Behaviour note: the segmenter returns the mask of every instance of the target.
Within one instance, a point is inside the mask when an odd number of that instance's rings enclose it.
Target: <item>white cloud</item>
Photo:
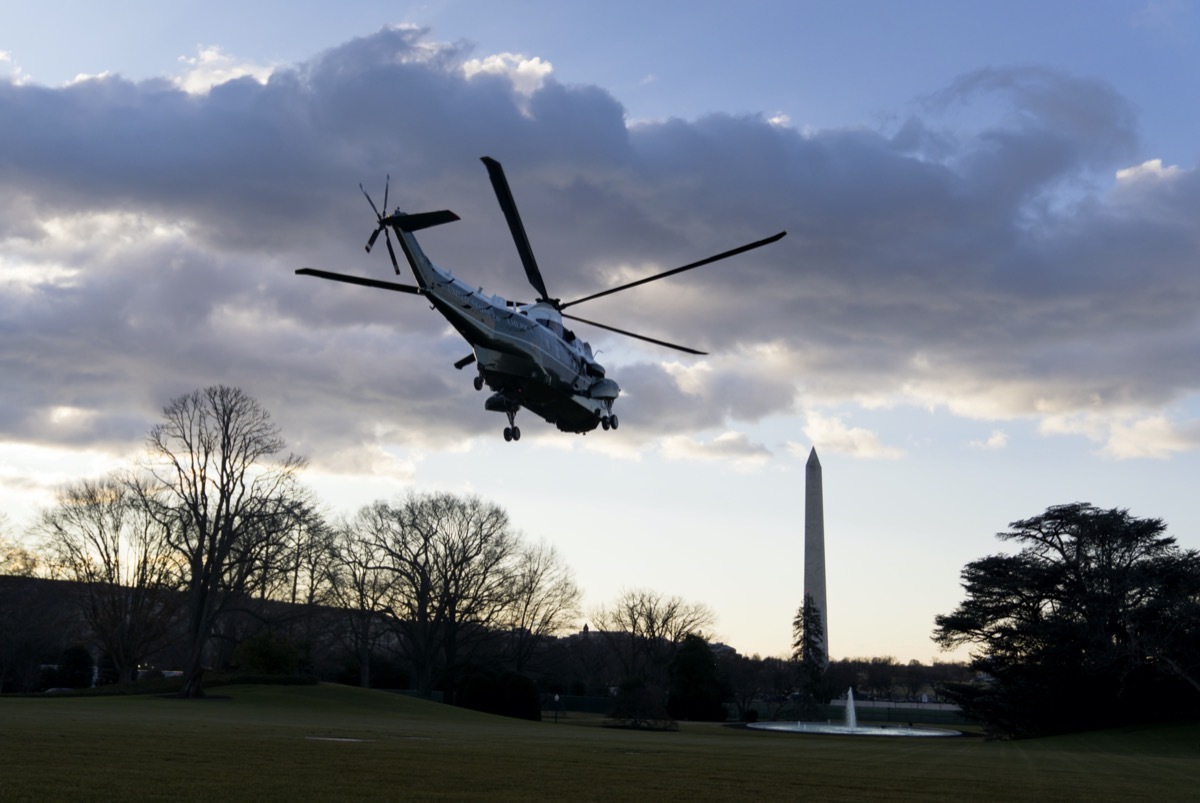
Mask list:
[[[969,442],[969,446],[973,448],[991,450],[998,450],[1006,448],[1008,444],[1008,435],[1002,430],[997,429],[992,431],[986,440],[977,440]]]
[[[823,415],[814,411],[807,411],[804,432],[811,444],[823,452],[840,453],[870,459],[898,459],[904,455],[903,449],[884,445],[877,434],[864,428],[848,426],[840,417]],[[808,447],[793,443],[789,443],[789,448],[794,454],[808,456]]]
[[[553,72],[553,64],[538,57],[529,58],[523,55],[506,52],[492,55],[479,59],[469,59],[462,64],[463,74],[469,79],[481,74],[506,76],[518,93],[528,96],[540,89]]]
[[[1124,412],[1109,413],[1092,412],[1047,417],[1040,422],[1039,431],[1048,435],[1071,435],[1082,436],[1101,445],[1100,454],[1118,460],[1143,458],[1166,459],[1174,454],[1200,450],[1200,420],[1174,421],[1164,413],[1150,413],[1132,414]]]
[[[682,435],[663,438],[661,447],[662,452],[668,459],[677,460],[731,461],[738,470],[752,470],[764,464],[771,456],[770,450],[763,445],[750,440],[744,432],[726,431],[709,440]]]
[[[0,77],[15,85],[21,85],[29,83],[30,77],[17,62],[10,51],[0,50]]]
[[[31,517],[36,509],[51,506],[56,490],[67,484],[85,478],[96,478],[115,470],[129,466],[131,457],[137,452],[121,453],[91,449],[63,448],[26,443],[10,440],[0,442],[0,510],[21,511],[25,517]],[[31,521],[12,521],[17,526],[31,524]]]
[[[80,73],[68,82],[69,87],[91,81],[103,81],[113,76],[109,71],[103,71],[95,74]]]
[[[1179,176],[1182,170],[1176,164],[1164,167],[1161,159],[1150,159],[1138,165],[1117,170],[1115,175],[1118,182],[1155,181],[1167,180]]]
[[[214,87],[242,77],[251,77],[259,83],[264,85],[274,71],[274,66],[257,64],[247,61],[239,61],[232,56],[223,52],[219,46],[197,46],[197,53],[194,57],[180,56],[178,60],[186,68],[184,73],[172,79],[177,87],[190,94],[205,94]]]
[[[1156,414],[1126,422],[1120,422],[1112,424],[1102,451],[1104,455],[1118,459],[1144,458],[1165,459],[1174,454],[1200,449],[1200,422],[1194,421],[1183,424],[1170,421],[1165,415]]]

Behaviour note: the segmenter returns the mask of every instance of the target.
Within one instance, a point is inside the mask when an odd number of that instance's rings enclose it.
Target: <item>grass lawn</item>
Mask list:
[[[190,701],[151,696],[0,699],[0,800],[234,800],[529,799],[606,800],[681,799],[952,800],[1185,800],[1200,796],[1200,724],[1136,728],[1015,742],[987,742],[977,737],[925,739],[808,736],[772,733],[710,724],[682,724],[678,732],[644,733],[601,728],[599,719],[582,715],[536,723],[501,718],[379,692],[322,684],[318,686],[232,686],[213,689],[209,699]]]

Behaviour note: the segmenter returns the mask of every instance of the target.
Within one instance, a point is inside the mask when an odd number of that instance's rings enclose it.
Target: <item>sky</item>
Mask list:
[[[526,538],[551,542],[575,572],[589,610],[643,587],[711,606],[716,637],[746,654],[787,655],[802,593],[804,463],[815,446],[823,466],[830,656],[952,660],[930,641],[934,617],[962,601],[959,573],[967,562],[1012,548],[994,534],[1055,504],[1081,501],[1163,519],[1183,547],[1200,548],[1193,487],[1200,470],[1200,5],[1183,2],[606,2],[215,2],[5,3],[0,16],[0,509],[17,535],[63,484],[135,463],[169,400],[210,384],[236,385],[264,404],[293,451],[310,460],[303,479],[334,517],[414,490],[474,494],[503,506]],[[787,230],[778,244],[577,308],[583,316],[710,352],[699,358],[578,326],[620,388],[620,430],[569,436],[523,411],[521,442],[508,444],[466,372],[452,368],[468,347],[419,299],[294,276],[306,266],[390,279],[386,254],[362,250],[375,220],[357,185],[407,212],[453,209],[462,220],[419,235],[432,260],[491,293],[522,300],[531,293],[479,156],[502,162],[551,295],[571,299]]]

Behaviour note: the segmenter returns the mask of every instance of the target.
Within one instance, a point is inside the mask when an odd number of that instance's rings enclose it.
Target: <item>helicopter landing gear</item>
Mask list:
[[[483,387],[484,381],[482,374],[474,376],[473,383],[474,387],[476,391],[481,391]]]
[[[602,428],[606,431],[610,429],[615,430],[618,428],[618,420],[617,415],[614,414],[601,417],[601,422]]]
[[[506,411],[510,426],[504,428],[503,432],[504,438],[506,442],[517,441],[521,438],[520,428],[515,425],[515,411]]]
[[[500,392],[496,392],[485,401],[485,409],[495,412],[503,412],[507,417],[509,425],[503,429],[503,434],[506,442],[519,440],[521,435],[520,430],[515,423],[515,415],[521,408],[521,404]]]

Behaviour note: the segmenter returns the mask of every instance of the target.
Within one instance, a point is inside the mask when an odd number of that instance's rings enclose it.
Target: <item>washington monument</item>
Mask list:
[[[804,593],[805,597],[811,597],[820,617],[822,628],[821,645],[825,660],[829,661],[828,642],[829,629],[828,624],[826,593],[823,506],[822,469],[814,446],[806,463],[805,508]]]

